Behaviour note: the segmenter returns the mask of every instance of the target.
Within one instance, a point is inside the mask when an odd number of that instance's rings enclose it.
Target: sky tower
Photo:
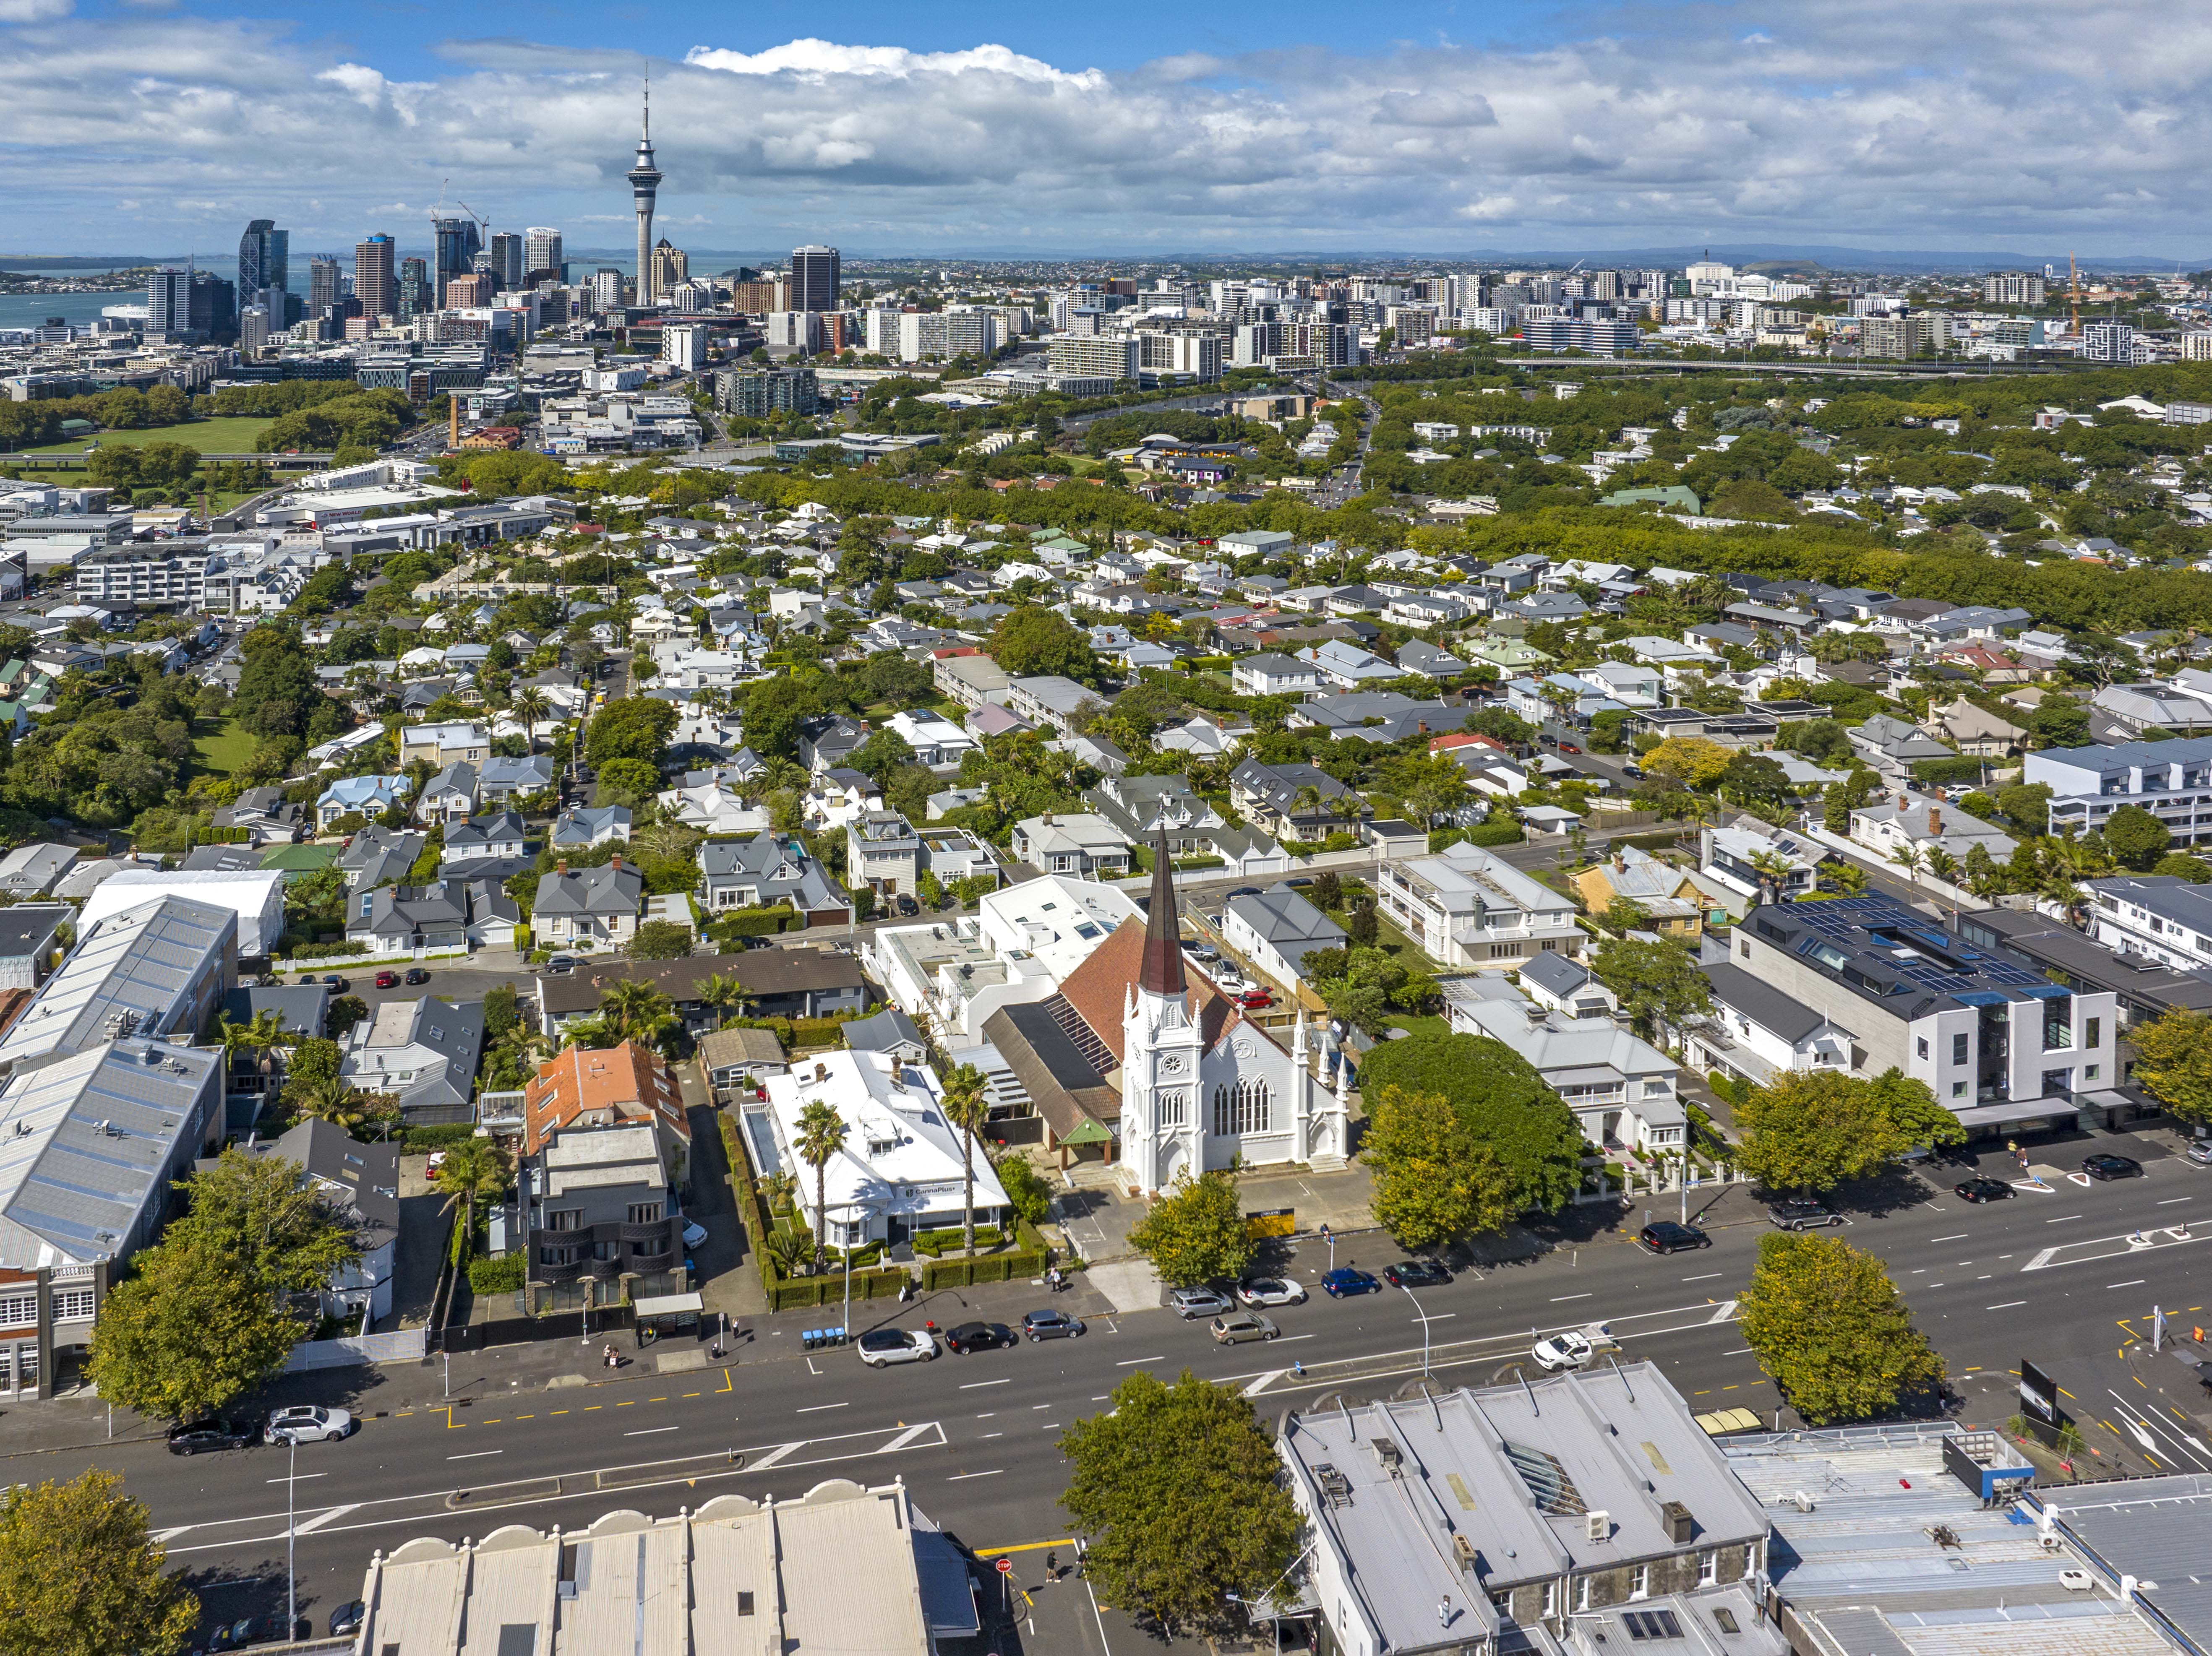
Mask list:
[[[652,257],[652,228],[658,186],[663,176],[655,165],[649,129],[649,78],[646,86],[641,135],[633,166],[627,175],[633,190],[637,227],[636,299],[641,307],[657,303]]]

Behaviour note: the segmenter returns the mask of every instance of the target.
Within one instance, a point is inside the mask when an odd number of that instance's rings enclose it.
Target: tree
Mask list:
[[[1085,682],[1095,682],[1098,676],[1097,662],[1085,635],[1063,616],[1040,606],[1024,604],[999,617],[985,650],[1008,675],[1017,677],[1058,676]]]
[[[716,1010],[718,1028],[726,1021],[730,1008],[743,1003],[746,997],[745,986],[738,979],[714,972],[699,986],[697,992],[702,1001]]]
[[[2139,1054],[2131,1075],[2179,1119],[2198,1125],[2212,1123],[2212,1015],[2176,1007],[2152,1022],[2136,1023],[2129,1034]]]
[[[1409,1093],[1439,1093],[1449,1100],[1474,1141],[1492,1148],[1510,1178],[1513,1210],[1557,1210],[1580,1190],[1585,1143],[1575,1115],[1525,1060],[1497,1040],[1471,1034],[1418,1035],[1378,1044],[1367,1056],[1358,1076],[1363,1095],[1377,1097],[1393,1084]]]
[[[1871,1082],[1828,1069],[1779,1072],[1767,1086],[1754,1089],[1736,1112],[1739,1166],[1769,1189],[1822,1192],[1872,1172],[1917,1146],[1961,1142],[1965,1131],[1954,1115],[1937,1103],[1926,1086],[1893,1069]]]
[[[536,753],[537,726],[549,719],[551,712],[550,703],[542,689],[535,686],[526,686],[515,695],[509,709],[511,715],[526,729],[531,753]]]
[[[643,759],[623,757],[608,760],[598,767],[599,798],[602,803],[612,803],[618,798],[633,804],[649,798],[659,790],[663,779],[656,764]]]
[[[629,958],[642,960],[676,959],[688,957],[694,950],[694,935],[691,928],[676,921],[652,920],[641,922],[626,952]]]
[[[610,1038],[607,1046],[618,1046],[626,1041],[648,1045],[658,1040],[675,1021],[673,999],[646,982],[627,979],[609,985],[600,1001],[599,1020]]]
[[[1231,1169],[1212,1169],[1194,1180],[1186,1168],[1178,1172],[1171,1189],[1155,1202],[1150,1212],[1128,1234],[1128,1242],[1149,1259],[1163,1280],[1173,1286],[1193,1286],[1215,1277],[1240,1277],[1250,1263],[1255,1251],[1238,1201],[1236,1173]]]
[[[989,1106],[984,1075],[972,1065],[962,1064],[948,1078],[940,1101],[947,1121],[961,1131],[963,1148],[963,1247],[972,1253],[975,1247],[974,1194],[975,1136],[988,1119]]]
[[[812,684],[787,671],[756,681],[747,691],[743,714],[743,727],[747,745],[765,760],[791,760],[795,756],[800,727],[806,720],[824,712],[822,698]]]
[[[89,1372],[102,1397],[151,1418],[185,1422],[215,1413],[276,1374],[307,1328],[228,1254],[166,1241],[134,1255],[135,1275],[114,1288],[105,1299],[95,1329]]]
[[[841,1150],[850,1129],[833,1106],[817,1098],[803,1107],[798,1117],[799,1158],[815,1171],[817,1203],[812,1265],[817,1274],[823,1270],[823,1240],[826,1226],[826,1169],[829,1163]]]
[[[514,1168],[507,1151],[489,1137],[470,1137],[449,1147],[438,1173],[437,1186],[445,1198],[441,1212],[451,1212],[458,1205],[462,1210],[462,1233],[465,1237],[473,1237],[475,1216],[480,1205],[488,1205],[503,1198],[512,1185]]]
[[[672,703],[650,697],[628,697],[610,701],[591,720],[585,735],[585,757],[595,767],[602,767],[610,761],[618,759],[640,760],[656,768],[680,716]]]
[[[17,1483],[0,1497],[0,1656],[111,1656],[121,1651],[157,1656],[183,1649],[196,1627],[200,1604],[177,1574],[165,1574],[166,1552],[150,1536],[146,1507],[122,1493],[123,1478],[113,1472],[91,1469],[69,1483]]]
[[[259,737],[303,735],[318,705],[328,705],[319,688],[313,664],[291,626],[267,624],[249,628],[240,638],[240,678],[232,701],[231,713],[244,729]]]
[[[2159,858],[2150,870],[2154,876],[2176,877],[2191,883],[2205,883],[2212,881],[2212,862],[2197,855],[2182,852],[2169,852]]]
[[[214,1165],[180,1182],[189,1198],[188,1210],[171,1225],[162,1241],[228,1256],[264,1294],[306,1293],[318,1289],[360,1258],[356,1234],[317,1186],[304,1180],[300,1165],[276,1156],[250,1156],[234,1148],[225,1149]]]
[[[2147,871],[2167,849],[2172,836],[2166,826],[2142,807],[2130,804],[2113,811],[2103,828],[2105,840],[2113,857],[2130,869]]]
[[[1591,960],[1592,972],[1614,993],[1638,1033],[1649,1036],[1661,1023],[1679,1027],[1691,1016],[1711,1010],[1710,983],[1686,948],[1673,941],[1647,943],[1625,937],[1607,937],[1601,942]]]
[[[1273,1590],[1297,1557],[1301,1520],[1280,1476],[1279,1457],[1251,1404],[1234,1387],[1218,1386],[1185,1370],[1172,1386],[1141,1368],[1116,1386],[1108,1410],[1079,1421],[1060,1435],[1057,1447],[1071,1473],[1060,1504],[1085,1538],[1084,1574],[1100,1598],[1127,1613],[1156,1621],[1167,1634],[1224,1628],[1240,1618],[1228,1594],[1253,1595]]]
[[[1780,805],[1789,802],[1795,792],[1783,765],[1766,755],[1738,751],[1730,758],[1716,784],[1718,791],[1746,804]]]
[[[1512,1181],[1494,1150],[1475,1138],[1449,1099],[1437,1093],[1409,1093],[1395,1085],[1385,1087],[1369,1106],[1367,1131],[1360,1155],[1375,1172],[1371,1207],[1378,1222],[1402,1248],[1431,1249],[1480,1232],[1502,1229],[1513,1216]]]
[[[2015,826],[2027,834],[2039,835],[2049,833],[2049,806],[2053,792],[2047,784],[2014,784],[2001,789],[1996,797],[1997,806]]]
[[[1839,1240],[1805,1233],[1772,1232],[1761,1239],[1759,1264],[1739,1300],[1739,1324],[1743,1336],[1784,1397],[1812,1424],[1865,1419],[1893,1409],[1908,1386],[1941,1381],[1945,1373],[1942,1359],[1911,1321],[1911,1313],[1877,1259]]]
[[[1668,737],[1644,757],[1643,767],[1648,773],[1672,777],[1694,790],[1710,788],[1725,774],[1735,755],[1730,749],[1701,737]]]
[[[1376,902],[1372,895],[1363,893],[1353,901],[1347,913],[1346,931],[1353,944],[1364,948],[1374,948],[1379,935],[1379,922]]]

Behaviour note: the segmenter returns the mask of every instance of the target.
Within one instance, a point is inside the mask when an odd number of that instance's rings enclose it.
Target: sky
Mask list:
[[[229,253],[247,219],[268,215],[290,229],[295,258],[385,231],[419,247],[433,204],[464,202],[498,229],[558,226],[570,249],[622,247],[635,237],[625,185],[648,75],[661,186],[656,233],[684,247],[765,253],[823,240],[854,255],[1167,256],[1387,252],[1480,258],[1535,250],[1755,244],[2168,257],[2200,266],[2212,249],[2201,112],[2212,76],[2212,9],[2154,1],[1806,0],[1351,4],[1320,0],[1249,6],[819,3],[525,5],[505,0],[329,0],[313,7],[219,0],[0,0],[0,253]]]

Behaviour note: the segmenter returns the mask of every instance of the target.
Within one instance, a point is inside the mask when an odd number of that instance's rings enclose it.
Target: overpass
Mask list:
[[[263,463],[273,470],[310,470],[328,469],[334,457],[331,452],[202,452],[202,464]],[[76,454],[32,453],[16,454],[0,453],[0,465],[17,467],[30,470],[73,470],[84,469],[92,449]]]

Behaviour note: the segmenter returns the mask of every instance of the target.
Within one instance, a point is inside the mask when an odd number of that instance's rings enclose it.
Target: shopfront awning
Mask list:
[[[634,1301],[633,1311],[640,1319],[699,1312],[703,1309],[701,1294],[696,1291],[678,1295],[641,1298]]]
[[[1958,1111],[1959,1119],[1970,1132],[2010,1125],[2032,1120],[2075,1117],[2087,1099],[2074,1095],[2053,1095],[2033,1100],[1997,1101]]]

